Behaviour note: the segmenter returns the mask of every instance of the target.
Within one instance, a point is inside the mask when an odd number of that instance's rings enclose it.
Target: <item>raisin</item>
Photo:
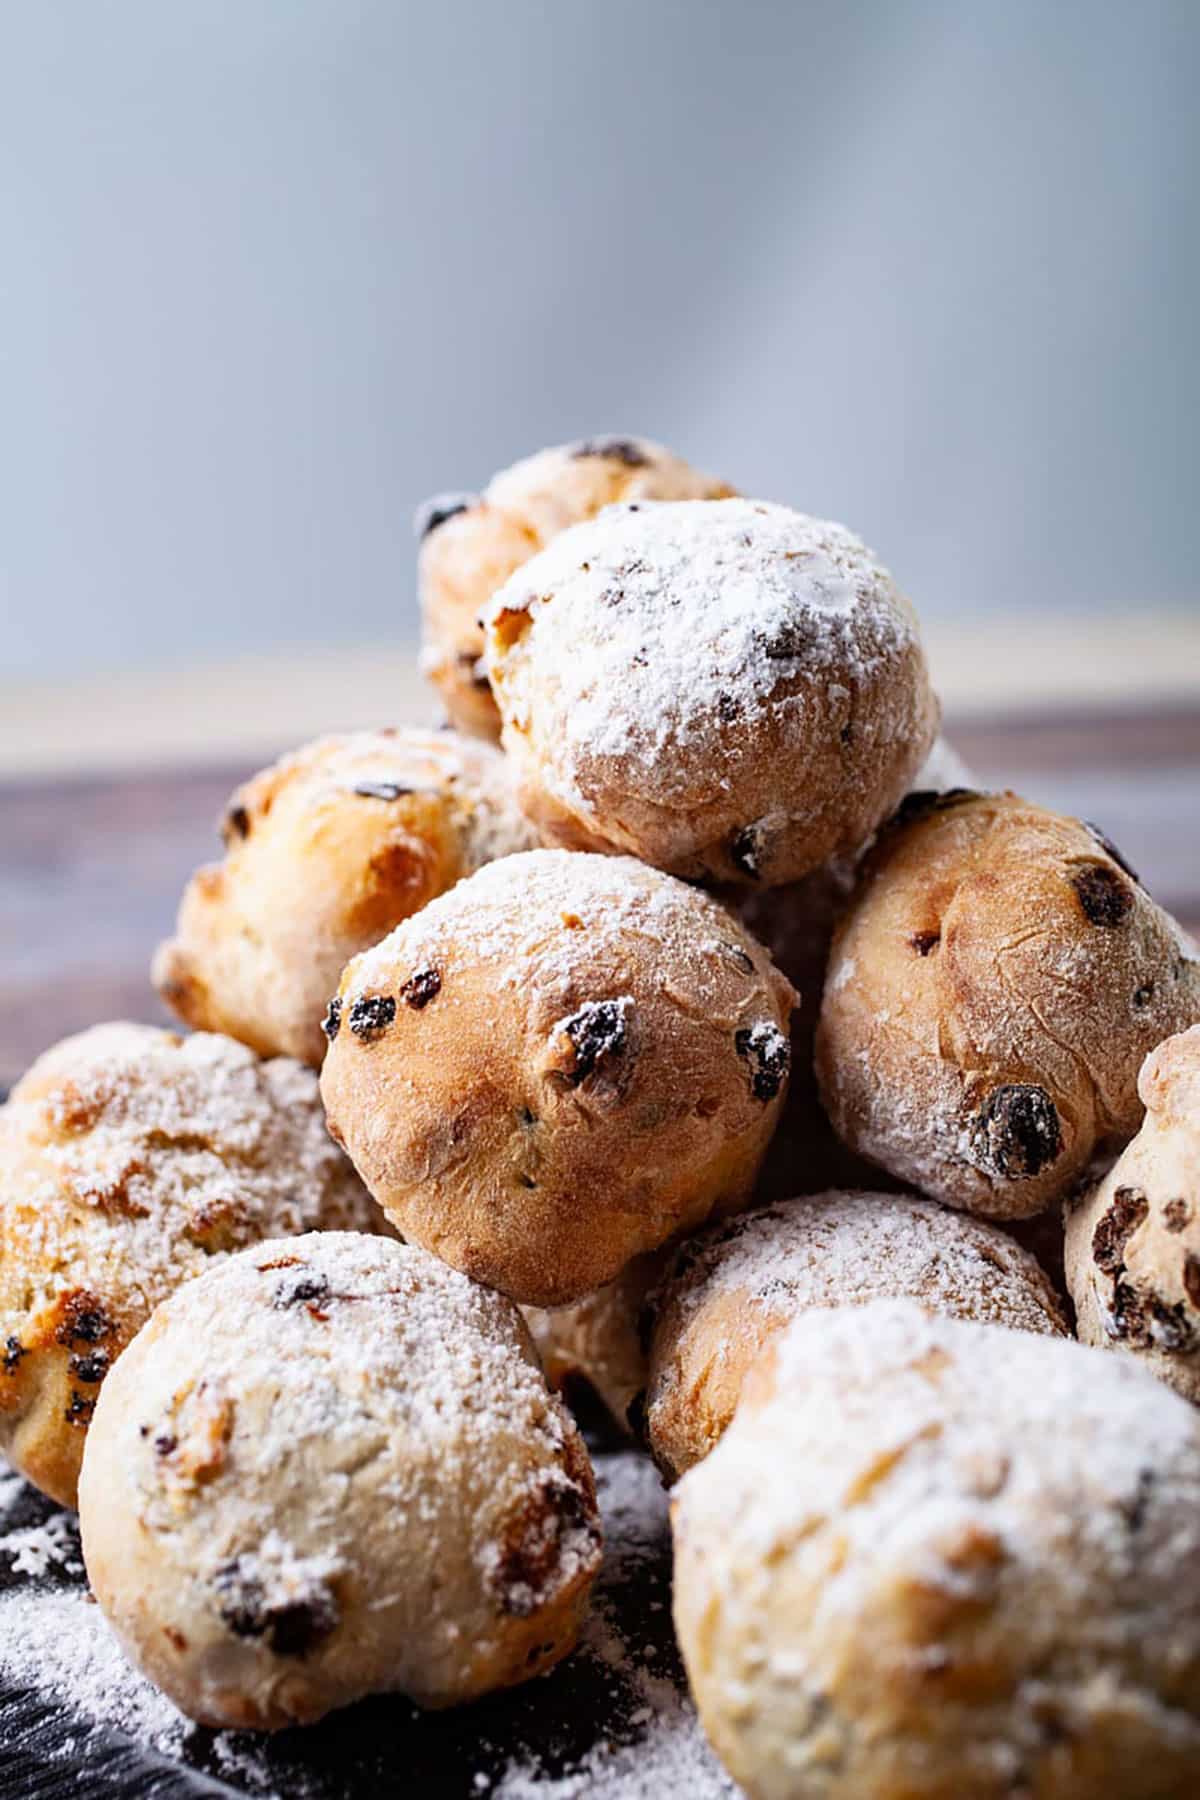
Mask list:
[[[342,1005],[341,999],[336,996],[329,1001],[326,1013],[322,1021],[321,1027],[329,1042],[333,1042],[338,1035],[341,1023]]]
[[[1146,1514],[1157,1479],[1155,1469],[1145,1466],[1138,1470],[1135,1491],[1127,1506],[1123,1508],[1129,1528],[1133,1533],[1140,1530],[1145,1521]]]
[[[1149,1004],[1154,994],[1154,982],[1150,981],[1142,985],[1133,993],[1133,1007],[1140,1009]]]
[[[934,930],[919,932],[912,934],[908,941],[911,947],[922,957],[928,956],[940,943],[940,932]]]
[[[1190,1218],[1190,1209],[1187,1200],[1179,1196],[1168,1201],[1163,1208],[1163,1220],[1166,1231],[1174,1234],[1181,1232],[1186,1228]]]
[[[760,1022],[751,1027],[739,1029],[735,1034],[735,1046],[738,1054],[751,1064],[751,1087],[755,1098],[767,1103],[777,1096],[787,1075],[790,1063],[790,1046],[788,1038],[773,1024]]]
[[[1124,1186],[1116,1190],[1111,1204],[1096,1225],[1092,1240],[1092,1257],[1097,1267],[1105,1274],[1117,1274],[1124,1266],[1124,1250],[1130,1238],[1146,1219],[1149,1209],[1147,1196],[1140,1189]]]
[[[620,1001],[606,1000],[585,1003],[577,1012],[563,1022],[562,1026],[575,1052],[575,1066],[566,1076],[568,1086],[577,1088],[605,1062],[623,1055],[628,1042],[627,1003]]]
[[[1193,1306],[1200,1310],[1200,1256],[1189,1252],[1184,1259],[1182,1278],[1185,1293]]]
[[[222,835],[227,843],[235,836],[244,840],[250,835],[250,817],[246,808],[240,804],[232,807],[227,813],[222,828]]]
[[[297,1277],[287,1278],[277,1284],[272,1300],[273,1308],[283,1310],[296,1306],[324,1302],[330,1297],[329,1281],[322,1275],[306,1274]]]
[[[442,984],[441,972],[435,967],[427,966],[415,971],[400,987],[400,995],[406,1005],[415,1010],[421,1010],[431,1002],[440,991]]]
[[[178,1441],[174,1434],[167,1432],[162,1432],[155,1436],[152,1445],[157,1456],[164,1458],[172,1454],[177,1447]]]
[[[90,1420],[95,1408],[95,1400],[73,1389],[64,1416],[67,1422],[74,1425],[86,1425]]]
[[[731,958],[738,968],[745,973],[752,974],[754,970],[754,964],[752,959],[743,949],[732,943],[725,943],[724,947],[729,953]]]
[[[103,1380],[109,1368],[109,1359],[105,1351],[99,1350],[85,1356],[73,1355],[69,1361],[69,1371],[78,1380],[86,1384],[97,1384]]]
[[[730,840],[729,853],[734,866],[744,875],[753,880],[760,879],[759,857],[761,852],[758,828],[752,824],[738,830]]]
[[[760,641],[764,656],[769,660],[795,660],[803,657],[810,649],[816,637],[816,626],[803,619],[784,621],[769,637],[763,636]]]
[[[722,690],[717,696],[716,707],[718,718],[725,723],[732,723],[736,721],[739,715],[739,709],[736,701],[732,695]]]
[[[488,1571],[488,1584],[501,1610],[510,1616],[527,1617],[537,1610],[552,1590],[573,1547],[571,1540],[583,1533],[589,1552],[600,1544],[600,1531],[586,1486],[555,1470],[548,1471],[530,1490],[499,1543],[495,1566]]]
[[[350,1031],[363,1042],[369,1042],[381,1035],[394,1021],[397,1009],[395,997],[384,995],[362,996],[352,1003],[349,1014]]]
[[[972,1149],[983,1169],[1010,1181],[1035,1175],[1057,1158],[1062,1148],[1061,1127],[1057,1111],[1046,1089],[1031,1084],[1004,1084],[991,1091],[977,1115],[972,1129]]]
[[[1114,862],[1136,883],[1140,884],[1140,878],[1136,871],[1108,836],[1093,822],[1081,821],[1085,828],[1100,845]]]
[[[64,1311],[64,1318],[56,1333],[56,1341],[68,1347],[78,1341],[94,1344],[112,1332],[112,1325],[93,1296],[84,1292],[77,1292],[68,1299]]]
[[[397,782],[385,781],[374,782],[366,781],[354,785],[354,792],[356,796],[384,801],[394,801],[413,792],[411,787]]]
[[[6,1337],[3,1358],[3,1364],[5,1371],[10,1373],[14,1371],[22,1358],[28,1353],[16,1335],[10,1335]]]
[[[463,493],[435,495],[418,508],[414,521],[415,535],[420,542],[448,520],[469,509],[475,503],[476,495]]]
[[[324,1585],[314,1585],[307,1594],[278,1603],[268,1602],[261,1580],[244,1566],[241,1558],[235,1558],[218,1568],[213,1579],[221,1599],[218,1611],[224,1623],[239,1637],[264,1638],[273,1653],[286,1656],[303,1656],[334,1629],[339,1618],[333,1597]]]
[[[598,437],[582,440],[573,445],[569,454],[574,459],[601,457],[618,461],[630,468],[647,467],[650,460],[637,443],[630,439]]]
[[[1076,893],[1085,916],[1091,924],[1105,928],[1117,927],[1127,918],[1133,907],[1133,896],[1129,888],[1117,873],[1104,864],[1090,864],[1071,877],[1071,884]]]

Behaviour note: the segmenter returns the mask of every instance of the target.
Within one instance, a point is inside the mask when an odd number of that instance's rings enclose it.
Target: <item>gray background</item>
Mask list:
[[[1197,606],[1194,464],[1200,396],[1196,222],[1200,4],[808,3],[642,0],[395,4],[310,0],[0,0],[0,666],[7,674],[182,663],[271,647],[402,639],[414,629],[410,509],[428,490],[480,484],[493,468],[545,442],[610,429],[656,434],[743,487],[848,520],[874,543],[928,614]]]

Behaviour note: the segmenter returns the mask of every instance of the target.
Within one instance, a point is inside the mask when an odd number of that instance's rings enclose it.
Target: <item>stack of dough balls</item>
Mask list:
[[[566,528],[588,519],[615,502],[703,500],[730,496],[733,491],[727,484],[700,472],[667,448],[640,437],[599,436],[539,451],[495,475],[481,494],[444,494],[428,502],[418,515],[420,597],[423,629],[422,668],[439,695],[452,722],[463,732],[494,739],[500,735],[500,718],[483,661],[484,640],[480,614],[494,592],[519,568]]]
[[[734,491],[651,441],[622,436],[551,448],[424,512],[419,559],[424,664],[452,726],[323,737],[263,770],[231,796],[222,863],[196,871],[152,971],[161,997],[197,1034],[107,1025],[47,1053],[0,1116],[0,1435],[18,1468],[80,1513],[89,1580],[130,1655],[188,1714],[208,1725],[279,1729],[381,1691],[444,1707],[535,1676],[575,1644],[602,1552],[592,1465],[557,1388],[585,1382],[673,1485],[678,1634],[704,1728],[751,1800],[1052,1800],[1200,1794],[1200,1425],[1186,1400],[1200,1399],[1200,956],[1101,832],[1009,793],[979,793],[945,744],[914,609],[874,552],[843,526]]]

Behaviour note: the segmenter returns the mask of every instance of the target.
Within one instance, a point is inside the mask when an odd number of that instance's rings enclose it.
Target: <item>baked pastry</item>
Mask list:
[[[183,895],[176,936],[158,949],[152,974],[163,1000],[193,1027],[226,1032],[264,1054],[291,1054],[319,1067],[326,1047],[320,1020],[345,963],[464,876],[496,857],[530,847],[536,837],[517,809],[504,761],[494,749],[448,733],[385,730],[317,740],[264,770],[234,793],[224,821],[225,859],[196,872]]]
[[[1073,1344],[924,1314],[913,1302],[881,1302],[802,1316],[770,1347],[747,1380],[738,1414],[716,1451],[681,1480],[673,1497],[675,1622],[701,1720],[719,1755],[752,1800],[1096,1800],[1179,1800],[1200,1790],[1200,1422],[1189,1407],[1130,1363]]]
[[[1034,1258],[996,1227],[913,1196],[857,1192],[832,1192],[756,1209],[699,1235],[679,1248],[649,1306],[652,1324],[644,1419],[648,1444],[664,1477],[673,1479],[711,1452],[734,1415],[744,1378],[765,1345],[800,1313],[887,1298],[910,1298],[940,1314],[1044,1334],[1065,1335],[1065,1325],[1051,1285]]]
[[[640,438],[596,437],[541,451],[496,474],[482,494],[438,495],[418,512],[420,598],[423,624],[422,668],[439,692],[451,720],[465,732],[497,738],[501,724],[482,663],[483,637],[479,619],[484,604],[513,572],[561,531],[616,501],[717,498],[734,491],[655,442]]]
[[[330,1128],[401,1233],[522,1304],[564,1306],[614,1279],[631,1259],[747,1198],[786,1090],[791,987],[717,901],[633,860],[536,850],[494,863],[437,900],[347,967],[327,1019],[331,1042],[320,1080]]]
[[[229,1260],[162,1303],[117,1367],[98,1404],[79,1489],[83,1549],[92,1590],[131,1657],[189,1716],[208,1726],[271,1729],[309,1721],[370,1692],[403,1692],[425,1707],[445,1707],[529,1678],[557,1661],[573,1645],[602,1550],[593,1479],[585,1446],[565,1409],[547,1390],[534,1350],[514,1308],[412,1246],[338,1232],[272,1241]]]
[[[486,660],[524,808],[547,841],[572,848],[624,851],[681,876],[769,886],[795,880],[834,856],[855,852],[904,795],[933,742],[938,717],[912,608],[865,546],[845,529],[775,505],[733,500],[617,505],[563,534],[511,577],[485,608]]]
[[[647,1377],[647,1355],[642,1319],[645,1302],[672,1259],[670,1251],[659,1251],[637,1257],[611,1282],[567,1307],[550,1310],[528,1307],[522,1309],[551,1386],[569,1395],[580,1381],[600,1400],[614,1423],[624,1432],[634,1431],[630,1406],[644,1394]]]
[[[59,1502],[73,1507],[84,1440],[105,1375],[159,1301],[232,1251],[259,1240],[321,1228],[387,1229],[381,1214],[325,1131],[315,1074],[290,1058],[263,1062],[231,1039],[205,1034],[188,1037],[141,1025],[114,1022],[66,1039],[42,1056],[18,1084],[0,1115],[0,1447],[27,1478]]]
[[[911,797],[867,860],[861,885],[834,938],[817,1036],[817,1070],[826,1113],[851,1149],[947,1204],[995,1217],[1029,1216],[1063,1197],[1099,1150],[1124,1144],[1141,1123],[1136,1074],[1144,1057],[1163,1037],[1200,1019],[1200,960],[1173,920],[1154,903],[1108,841],[1087,824],[1046,811],[1012,794],[951,793]]]
[[[1189,1400],[1200,1402],[1200,1025],[1164,1041],[1142,1065],[1137,1088],[1147,1111],[1141,1129],[1100,1184],[1066,1208],[1066,1269],[1081,1340],[1092,1344],[1129,1351]]]

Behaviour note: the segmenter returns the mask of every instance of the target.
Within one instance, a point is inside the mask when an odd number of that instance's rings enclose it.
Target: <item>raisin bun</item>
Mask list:
[[[677,875],[768,886],[796,880],[834,855],[854,853],[905,794],[933,741],[938,717],[912,608],[865,546],[847,530],[773,504],[734,500],[618,505],[563,534],[508,581],[486,608],[487,663],[523,805],[548,843],[629,853]]]
[[[1065,1341],[928,1315],[911,1302],[883,1302],[803,1315],[773,1342],[747,1379],[738,1413],[718,1448],[681,1480],[673,1496],[675,1622],[701,1720],[722,1759],[751,1800],[1096,1800],[1179,1800],[1200,1790],[1200,1423],[1190,1407],[1132,1364]]]
[[[564,1407],[549,1393],[517,1310],[413,1246],[341,1232],[273,1241],[229,1260],[161,1305],[120,1362],[98,1405],[79,1490],[83,1547],[91,1588],[133,1660],[191,1717],[209,1726],[272,1729],[308,1721],[371,1692],[403,1692],[425,1707],[445,1707],[527,1679],[556,1662],[574,1643],[602,1547],[588,1452]]]
[[[153,976],[163,1000],[193,1027],[225,1031],[264,1054],[290,1054],[319,1067],[326,1046],[319,1022],[345,962],[462,878],[493,858],[529,847],[535,837],[516,807],[504,761],[495,750],[450,733],[386,730],[321,739],[278,761],[235,792],[225,817],[225,861],[199,869],[185,890],[175,937],[158,949]]]
[[[640,1401],[644,1395],[648,1370],[644,1315],[647,1300],[673,1258],[669,1249],[634,1258],[615,1280],[569,1306],[551,1310],[529,1307],[522,1309],[551,1385],[571,1396],[581,1383],[599,1400],[618,1429],[628,1434],[640,1429]]]
[[[1200,1403],[1200,1025],[1163,1042],[1144,1062],[1137,1085],[1147,1112],[1141,1129],[1100,1184],[1067,1208],[1066,1257],[1068,1282],[1077,1313],[1078,1335],[1086,1342],[1131,1353],[1188,1399]]]
[[[320,1078],[330,1128],[402,1234],[525,1305],[564,1306],[613,1280],[633,1257],[747,1199],[786,1091],[791,986],[719,902],[631,859],[537,851],[495,862],[433,903],[347,967],[330,1012],[331,1046]]]
[[[233,1251],[265,1238],[325,1229],[388,1230],[381,1214],[325,1130],[316,1076],[291,1058],[261,1061],[240,1043],[208,1033],[187,1037],[141,1025],[114,1022],[65,1040],[35,1062],[0,1113],[0,1446],[23,1474],[52,1497],[73,1507],[85,1435],[107,1372],[159,1301]]]
[[[1034,1258],[996,1227],[913,1196],[856,1192],[832,1192],[753,1210],[689,1241],[680,1248],[650,1303],[652,1326],[644,1419],[648,1443],[665,1478],[672,1479],[711,1452],[734,1415],[745,1376],[766,1343],[802,1312],[900,1297],[915,1299],[933,1312],[1045,1334],[1065,1336],[1065,1325],[1051,1285]]]
[[[1062,1198],[1100,1150],[1119,1148],[1136,1131],[1143,1115],[1136,1075],[1145,1056],[1163,1037],[1200,1019],[1200,960],[1173,920],[1154,903],[1108,841],[1089,826],[1007,794],[950,793],[915,795],[869,855],[859,889],[836,932],[825,985],[815,1053],[822,1098],[831,1123],[851,1149],[945,1203],[993,1217],[1029,1216]]]
[[[718,498],[733,493],[726,484],[698,471],[673,452],[644,438],[597,437],[543,450],[496,474],[482,494],[439,495],[418,512],[419,584],[423,624],[422,668],[439,692],[451,720],[465,732],[497,738],[501,725],[483,663],[483,636],[479,615],[489,597],[515,570],[563,530],[617,501]]]

